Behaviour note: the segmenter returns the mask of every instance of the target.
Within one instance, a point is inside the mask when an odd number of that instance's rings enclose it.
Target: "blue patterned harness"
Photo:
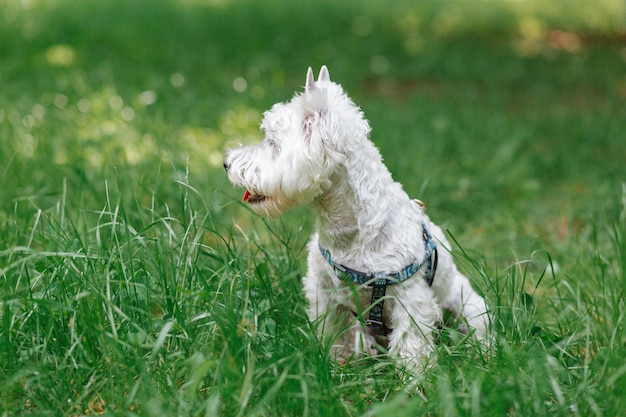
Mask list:
[[[429,287],[432,285],[436,272],[438,257],[436,244],[425,223],[422,223],[425,254],[423,261],[415,261],[399,272],[380,272],[370,273],[360,272],[333,261],[330,252],[321,245],[318,240],[319,249],[323,256],[333,269],[337,278],[346,281],[350,281],[359,285],[367,285],[373,288],[371,300],[371,308],[369,313],[369,317],[366,322],[369,328],[374,331],[377,335],[382,336],[386,335],[389,331],[384,325],[382,316],[384,300],[387,285],[392,285],[400,283],[410,278],[416,273],[426,264],[426,269],[424,277]]]

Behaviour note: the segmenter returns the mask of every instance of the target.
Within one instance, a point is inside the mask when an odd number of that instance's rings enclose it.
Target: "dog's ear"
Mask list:
[[[306,81],[305,86],[305,91],[307,94],[311,93],[316,90],[316,87],[313,72],[311,67],[309,67],[307,73]]]
[[[324,64],[321,68],[318,78],[318,81],[329,82],[330,82],[330,78],[328,69]]]
[[[307,74],[304,97],[305,108],[307,113],[318,113],[327,108],[327,92],[325,88],[319,88],[316,84],[312,70],[309,66]],[[318,81],[329,80],[328,74],[328,70],[323,67]]]
[[[326,91],[317,87],[311,67],[309,67],[307,73],[303,105],[305,113],[303,121],[303,131],[307,142],[310,142],[315,127],[324,113],[326,106]],[[317,81],[325,81],[329,80],[328,71],[325,66],[323,66]]]

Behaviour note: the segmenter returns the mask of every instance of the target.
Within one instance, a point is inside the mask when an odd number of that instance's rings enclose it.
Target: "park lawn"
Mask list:
[[[545,1],[466,3],[363,2],[174,1],[0,1],[0,402],[4,416],[43,415],[214,416],[562,416],[619,415],[626,407],[626,348],[624,296],[626,289],[626,51],[623,2]],[[392,361],[382,358],[347,366],[335,365],[307,320],[300,286],[306,241],[314,226],[309,209],[297,208],[279,220],[263,220],[238,203],[243,191],[231,188],[221,167],[225,148],[259,140],[258,126],[263,111],[302,88],[307,67],[324,65],[364,111],[387,165],[409,194],[426,202],[431,218],[447,230],[460,266],[493,309],[496,345],[487,355],[453,329],[442,329],[436,365],[412,379],[396,371]]]

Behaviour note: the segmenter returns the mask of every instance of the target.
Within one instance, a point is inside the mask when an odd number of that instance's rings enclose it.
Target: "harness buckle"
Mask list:
[[[351,280],[351,277],[348,271],[340,264],[335,264],[334,263],[333,268],[335,275],[338,279],[344,280]]]

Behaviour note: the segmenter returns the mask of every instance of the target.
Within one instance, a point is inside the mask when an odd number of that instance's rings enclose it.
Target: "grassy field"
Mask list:
[[[626,409],[626,39],[624,2],[617,0],[435,2],[206,0],[162,0],[0,1],[0,416],[117,416],[618,416]],[[461,339],[454,329],[443,329],[437,352],[438,365],[412,381],[394,371],[393,361],[383,358],[347,366],[335,365],[307,320],[299,281],[305,267],[303,249],[314,223],[307,208],[293,210],[282,219],[269,221],[251,214],[239,201],[242,191],[231,188],[221,167],[225,148],[259,140],[258,126],[263,111],[302,88],[307,67],[324,64],[364,110],[388,167],[409,194],[426,202],[431,218],[449,231],[460,266],[494,311],[497,345],[489,355],[479,354],[473,341]]]

